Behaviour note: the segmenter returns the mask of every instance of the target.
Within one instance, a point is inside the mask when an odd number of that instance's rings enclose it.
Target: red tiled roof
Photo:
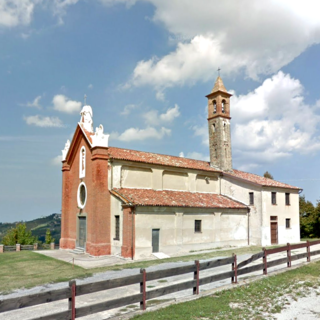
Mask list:
[[[254,174],[241,171],[237,170],[234,169],[233,172],[224,173],[224,175],[228,175],[232,176],[249,181],[263,186],[277,187],[295,189],[300,189],[300,188],[293,186],[267,178]]]
[[[211,167],[209,162],[191,159],[181,157],[159,154],[147,152],[138,151],[113,147],[109,147],[109,154],[110,158],[139,162],[155,164],[177,167],[193,169],[209,171],[216,172],[222,172],[219,170]]]
[[[296,189],[300,189],[300,188],[283,183],[270,179],[259,176],[254,174],[248,173],[234,169],[233,172],[224,172],[210,166],[210,162],[174,156],[153,153],[120,148],[114,147],[109,147],[108,150],[109,157],[115,159],[137,162],[153,164],[192,169],[222,173],[227,176],[229,175],[258,184],[262,186],[278,187],[285,188]],[[92,140],[91,136],[93,133],[87,131],[80,125],[81,128],[87,137],[92,145]]]
[[[138,206],[154,206],[177,207],[206,208],[219,208],[242,209],[246,209],[247,206],[239,202],[222,195],[206,193],[189,192],[177,191],[163,190],[141,189],[119,188],[115,188],[110,192],[127,204],[131,203]]]

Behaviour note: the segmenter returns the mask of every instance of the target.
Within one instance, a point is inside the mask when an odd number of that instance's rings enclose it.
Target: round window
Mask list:
[[[81,182],[78,189],[78,196],[77,194],[78,205],[81,209],[85,206],[87,198],[87,189],[85,184],[83,183],[85,182]]]

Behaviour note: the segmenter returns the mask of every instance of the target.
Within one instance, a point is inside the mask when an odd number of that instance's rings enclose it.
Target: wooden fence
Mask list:
[[[305,243],[292,245],[288,243],[286,246],[270,249],[263,248],[262,252],[253,255],[248,259],[237,264],[237,255],[221,259],[202,262],[196,261],[192,264],[184,266],[155,271],[148,271],[141,269],[139,274],[87,284],[76,285],[75,281],[69,281],[69,287],[11,299],[0,300],[0,313],[50,302],[67,299],[69,302],[67,310],[50,315],[33,318],[33,320],[71,320],[88,315],[136,303],[140,303],[140,309],[146,310],[146,301],[152,299],[179,291],[190,289],[193,294],[199,294],[199,287],[203,285],[230,278],[231,283],[237,283],[238,276],[262,270],[265,276],[269,268],[286,263],[287,267],[291,267],[291,262],[305,258],[310,262],[311,256],[320,255],[320,250],[312,251],[309,249],[314,245],[320,244],[320,241],[307,242]],[[101,302],[76,308],[76,296],[84,295],[116,288],[124,287],[137,284],[140,289],[138,293],[120,298]],[[146,290],[146,285],[148,281],[192,273],[194,279],[186,281],[152,290]],[[220,267],[227,265],[231,265],[231,270],[226,272],[200,277],[201,271]],[[288,256],[275,260],[268,261],[268,257],[275,253],[286,252]],[[297,249],[306,248],[306,252],[293,255],[291,255],[291,250]],[[248,265],[259,259],[262,259],[262,263],[249,266]]]
[[[28,251],[43,250],[50,250],[59,249],[59,245],[54,244],[56,243],[45,244],[41,243],[41,244],[36,243],[32,245],[23,245],[17,244],[12,246],[8,246],[0,244],[0,253],[17,251],[15,252],[30,250]]]

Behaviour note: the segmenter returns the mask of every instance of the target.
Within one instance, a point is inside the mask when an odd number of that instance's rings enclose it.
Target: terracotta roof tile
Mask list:
[[[222,173],[222,171],[217,169],[210,166],[210,162],[174,156],[153,153],[113,147],[108,148],[109,157],[115,159],[137,162],[162,165],[168,166],[191,169]],[[266,178],[253,174],[233,169],[233,172],[223,172],[224,175],[228,176],[228,175],[236,177],[242,179],[264,186],[277,187],[295,189],[300,189],[297,187],[293,186],[270,179]],[[93,133],[87,131],[80,125],[81,129],[86,135],[92,145],[92,137]]]
[[[214,172],[221,172],[221,171],[211,167],[209,162],[191,159],[180,157],[166,155],[147,152],[138,151],[113,147],[109,147],[109,154],[110,158],[116,159],[127,160],[137,162],[141,162],[146,163],[163,165],[176,167],[193,169],[209,171]]]
[[[216,194],[204,193],[163,190],[142,189],[120,188],[116,188],[111,191],[115,196],[120,198],[127,203],[132,203],[138,206],[155,206],[178,207],[205,208],[219,208],[242,209],[246,209],[248,206],[224,196]]]
[[[266,178],[255,174],[245,172],[237,170],[234,169],[233,172],[224,173],[225,175],[229,175],[232,176],[252,182],[260,185],[263,186],[277,187],[295,189],[300,189],[300,188],[293,186],[271,179]]]

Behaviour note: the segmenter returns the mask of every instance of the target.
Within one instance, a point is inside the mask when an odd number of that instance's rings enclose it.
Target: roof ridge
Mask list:
[[[201,160],[197,159],[190,158],[177,156],[173,155],[159,153],[146,151],[137,150],[133,149],[123,148],[111,146],[110,145],[109,149],[111,148],[115,149],[131,151],[145,153],[157,155],[164,156],[172,157],[180,159],[185,159],[194,161],[199,162],[210,163],[210,161]]]

